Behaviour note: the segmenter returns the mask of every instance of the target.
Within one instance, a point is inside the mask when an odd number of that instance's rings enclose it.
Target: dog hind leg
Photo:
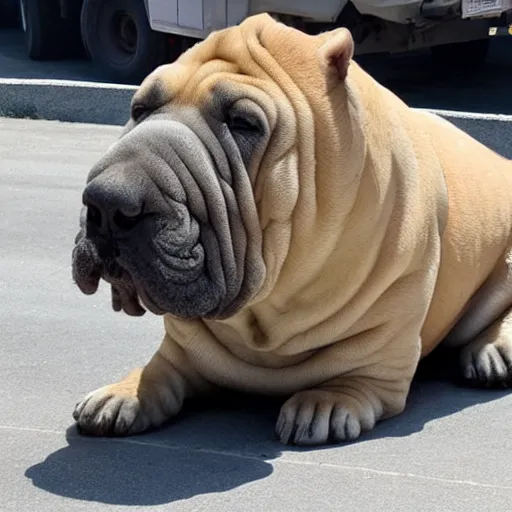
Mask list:
[[[461,350],[460,357],[460,362],[463,378],[470,384],[486,387],[508,387],[512,382],[512,309],[511,309],[492,324]]]

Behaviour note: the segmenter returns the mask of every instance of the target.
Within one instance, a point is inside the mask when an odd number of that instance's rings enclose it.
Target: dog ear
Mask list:
[[[340,79],[343,80],[347,77],[348,70],[354,51],[354,42],[351,34],[349,30],[345,28],[340,28],[323,35],[327,36],[324,43],[319,50],[321,59],[331,68],[335,69]]]

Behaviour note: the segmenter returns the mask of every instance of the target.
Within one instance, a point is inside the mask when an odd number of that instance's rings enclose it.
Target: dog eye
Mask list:
[[[228,127],[231,131],[240,132],[246,132],[259,133],[260,129],[259,125],[255,122],[239,115],[228,116],[226,123]]]
[[[136,104],[132,106],[131,115],[134,121],[138,121],[147,111],[147,109],[144,105],[138,104]]]

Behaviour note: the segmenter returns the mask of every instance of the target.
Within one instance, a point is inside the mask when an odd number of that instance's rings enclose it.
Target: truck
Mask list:
[[[342,26],[347,27],[352,33],[355,43],[355,54],[406,52],[427,47],[438,63],[452,67],[469,67],[476,68],[485,62],[491,37],[498,35],[512,34],[512,0],[154,0],[18,0],[27,52],[31,59],[57,59],[87,54],[106,80],[128,84],[138,84],[157,66],[174,60],[184,51],[214,31],[237,24],[249,16],[264,12],[287,24],[312,34]]]

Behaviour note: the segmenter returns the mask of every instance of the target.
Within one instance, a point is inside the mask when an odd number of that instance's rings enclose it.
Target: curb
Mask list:
[[[131,99],[137,87],[133,86],[104,83],[58,80],[36,79],[0,79],[0,116],[9,117],[39,119],[98,124],[124,125],[127,121],[129,116]]]
[[[429,111],[439,115],[452,123],[464,131],[483,144],[500,154],[512,160],[512,115],[494,114],[486,114],[429,109]]]
[[[0,79],[0,117],[30,118],[95,124],[124,125],[128,119],[131,99],[137,87],[135,86],[79,81],[36,79]],[[512,159],[512,115],[486,114],[429,109],[430,111],[443,117],[498,153]]]

